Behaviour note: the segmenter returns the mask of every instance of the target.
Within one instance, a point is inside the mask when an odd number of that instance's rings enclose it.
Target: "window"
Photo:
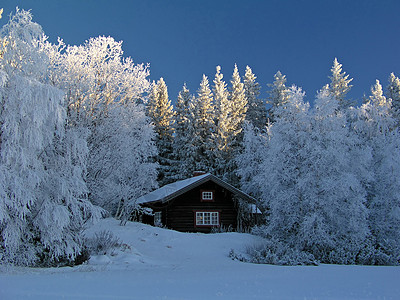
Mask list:
[[[218,226],[219,224],[219,212],[196,212],[196,226]]]
[[[201,201],[214,201],[214,198],[213,191],[202,191],[201,194]]]
[[[162,226],[162,212],[160,211],[158,211],[154,213],[154,225],[157,226]]]

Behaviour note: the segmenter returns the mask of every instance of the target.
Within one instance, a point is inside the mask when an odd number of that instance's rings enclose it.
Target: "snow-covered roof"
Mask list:
[[[161,201],[166,202],[184,193],[201,184],[210,180],[222,186],[230,191],[234,194],[243,199],[249,200],[253,202],[255,201],[255,199],[232,186],[209,173],[193,177],[166,185],[145,195],[142,196],[136,200],[136,203],[141,204]]]

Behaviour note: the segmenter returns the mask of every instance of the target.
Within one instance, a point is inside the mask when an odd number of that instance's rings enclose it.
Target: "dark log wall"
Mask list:
[[[207,233],[211,231],[213,227],[196,227],[195,218],[195,211],[219,211],[220,226],[225,227],[231,226],[234,231],[237,227],[237,210],[232,199],[232,193],[211,181],[209,181],[185,193],[170,201],[168,205],[160,208],[162,211],[163,224],[172,229],[184,232],[202,232]],[[210,190],[214,192],[214,201],[211,202],[201,201],[201,191],[205,190]],[[159,210],[154,206],[153,206],[154,210]]]

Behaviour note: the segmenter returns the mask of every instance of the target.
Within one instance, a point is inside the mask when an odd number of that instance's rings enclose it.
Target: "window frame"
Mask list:
[[[195,210],[194,213],[194,226],[197,227],[219,227],[220,225],[221,211],[219,210]],[[198,223],[198,215],[201,214],[202,214],[202,224]],[[205,223],[204,221],[206,218],[206,214],[207,214],[209,219],[209,223]],[[214,219],[216,215],[216,222],[213,223],[213,216],[214,214]]]

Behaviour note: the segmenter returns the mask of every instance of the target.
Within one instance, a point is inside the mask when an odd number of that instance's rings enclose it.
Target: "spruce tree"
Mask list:
[[[260,129],[265,128],[267,121],[267,113],[265,104],[263,100],[259,98],[260,92],[260,87],[256,80],[257,77],[253,74],[251,69],[248,65],[246,67],[245,75],[243,81],[244,82],[245,96],[247,100],[247,107],[246,120],[250,122],[254,126]]]
[[[213,172],[214,168],[215,137],[215,117],[212,93],[209,86],[209,82],[207,77],[204,74],[198,90],[196,99],[191,103],[190,108],[192,115],[193,121],[192,140],[193,154],[195,169],[199,171]]]
[[[168,97],[167,87],[163,78],[159,79],[156,85],[153,85],[149,100],[147,112],[153,123],[156,136],[156,144],[158,151],[157,161],[159,164],[159,170],[158,181],[161,186],[171,182],[173,178],[174,169],[173,168],[174,163],[173,158],[173,146],[174,124],[174,113],[172,104]]]
[[[346,95],[350,90],[352,86],[350,83],[353,79],[352,78],[348,79],[349,75],[342,71],[342,65],[338,61],[336,57],[330,72],[333,74],[329,77],[331,81],[329,85],[329,91],[332,96],[339,102],[339,109],[345,109],[351,105],[351,101],[346,98]]]
[[[221,67],[217,65],[216,71],[213,90],[214,90],[215,116],[216,130],[214,142],[215,142],[215,150],[214,154],[215,160],[215,174],[219,176],[223,176],[224,172],[224,167],[226,163],[226,157],[229,145],[230,133],[231,135],[230,120],[231,117],[230,112],[231,108],[229,99],[228,98],[229,95],[225,81],[223,81],[223,74],[219,71],[221,71]]]
[[[270,122],[274,122],[275,120],[275,111],[279,108],[277,107],[283,106],[287,103],[288,99],[288,89],[285,84],[286,84],[286,76],[284,75],[279,71],[274,75],[274,81],[272,84],[268,84],[268,87],[270,87],[269,96],[267,102],[267,103],[271,105],[271,106],[268,110],[268,121]]]
[[[175,109],[175,135],[173,144],[174,158],[176,161],[178,171],[175,176],[175,180],[185,179],[191,176],[195,170],[192,152],[193,152],[192,145],[193,120],[191,110],[191,105],[195,98],[190,93],[185,84],[180,92],[179,92]]]
[[[238,186],[239,182],[236,173],[237,167],[235,157],[242,151],[243,133],[247,110],[247,100],[245,96],[245,92],[244,85],[241,80],[236,63],[234,69],[231,81],[231,90],[229,96],[230,111],[229,116],[230,137],[228,141],[227,153],[225,163],[224,179],[233,185]]]

